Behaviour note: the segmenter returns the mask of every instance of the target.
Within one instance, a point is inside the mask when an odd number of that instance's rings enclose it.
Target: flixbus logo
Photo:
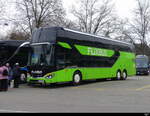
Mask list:
[[[87,48],[88,52],[88,55],[97,56],[108,56],[107,51],[103,49],[93,48],[89,47]]]
[[[75,45],[75,46],[79,52],[83,55],[96,56],[110,57],[112,57],[114,55],[114,51],[112,50],[100,48],[96,48],[87,46]]]

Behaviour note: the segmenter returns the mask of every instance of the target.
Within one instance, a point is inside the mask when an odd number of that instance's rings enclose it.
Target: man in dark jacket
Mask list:
[[[14,84],[14,88],[19,88],[20,81],[20,77],[21,73],[20,72],[20,68],[19,63],[16,63],[14,67],[13,68],[13,74]]]
[[[0,91],[7,91],[8,89],[8,68],[5,66],[1,66],[0,69]]]

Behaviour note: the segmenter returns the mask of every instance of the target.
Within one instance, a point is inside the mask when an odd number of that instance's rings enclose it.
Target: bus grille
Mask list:
[[[43,76],[42,74],[32,74],[32,77],[35,78],[39,78]]]

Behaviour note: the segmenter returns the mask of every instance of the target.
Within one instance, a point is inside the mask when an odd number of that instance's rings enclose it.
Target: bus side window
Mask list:
[[[65,55],[63,51],[58,47],[56,47],[56,65],[58,69],[64,68],[65,64]]]
[[[64,68],[72,64],[71,61],[71,56],[69,50],[69,49],[64,48],[58,45],[56,45],[56,66],[59,68]]]

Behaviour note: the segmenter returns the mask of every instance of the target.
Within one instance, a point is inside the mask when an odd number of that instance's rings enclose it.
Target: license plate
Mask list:
[[[43,83],[45,81],[41,80],[38,80],[39,83]]]

